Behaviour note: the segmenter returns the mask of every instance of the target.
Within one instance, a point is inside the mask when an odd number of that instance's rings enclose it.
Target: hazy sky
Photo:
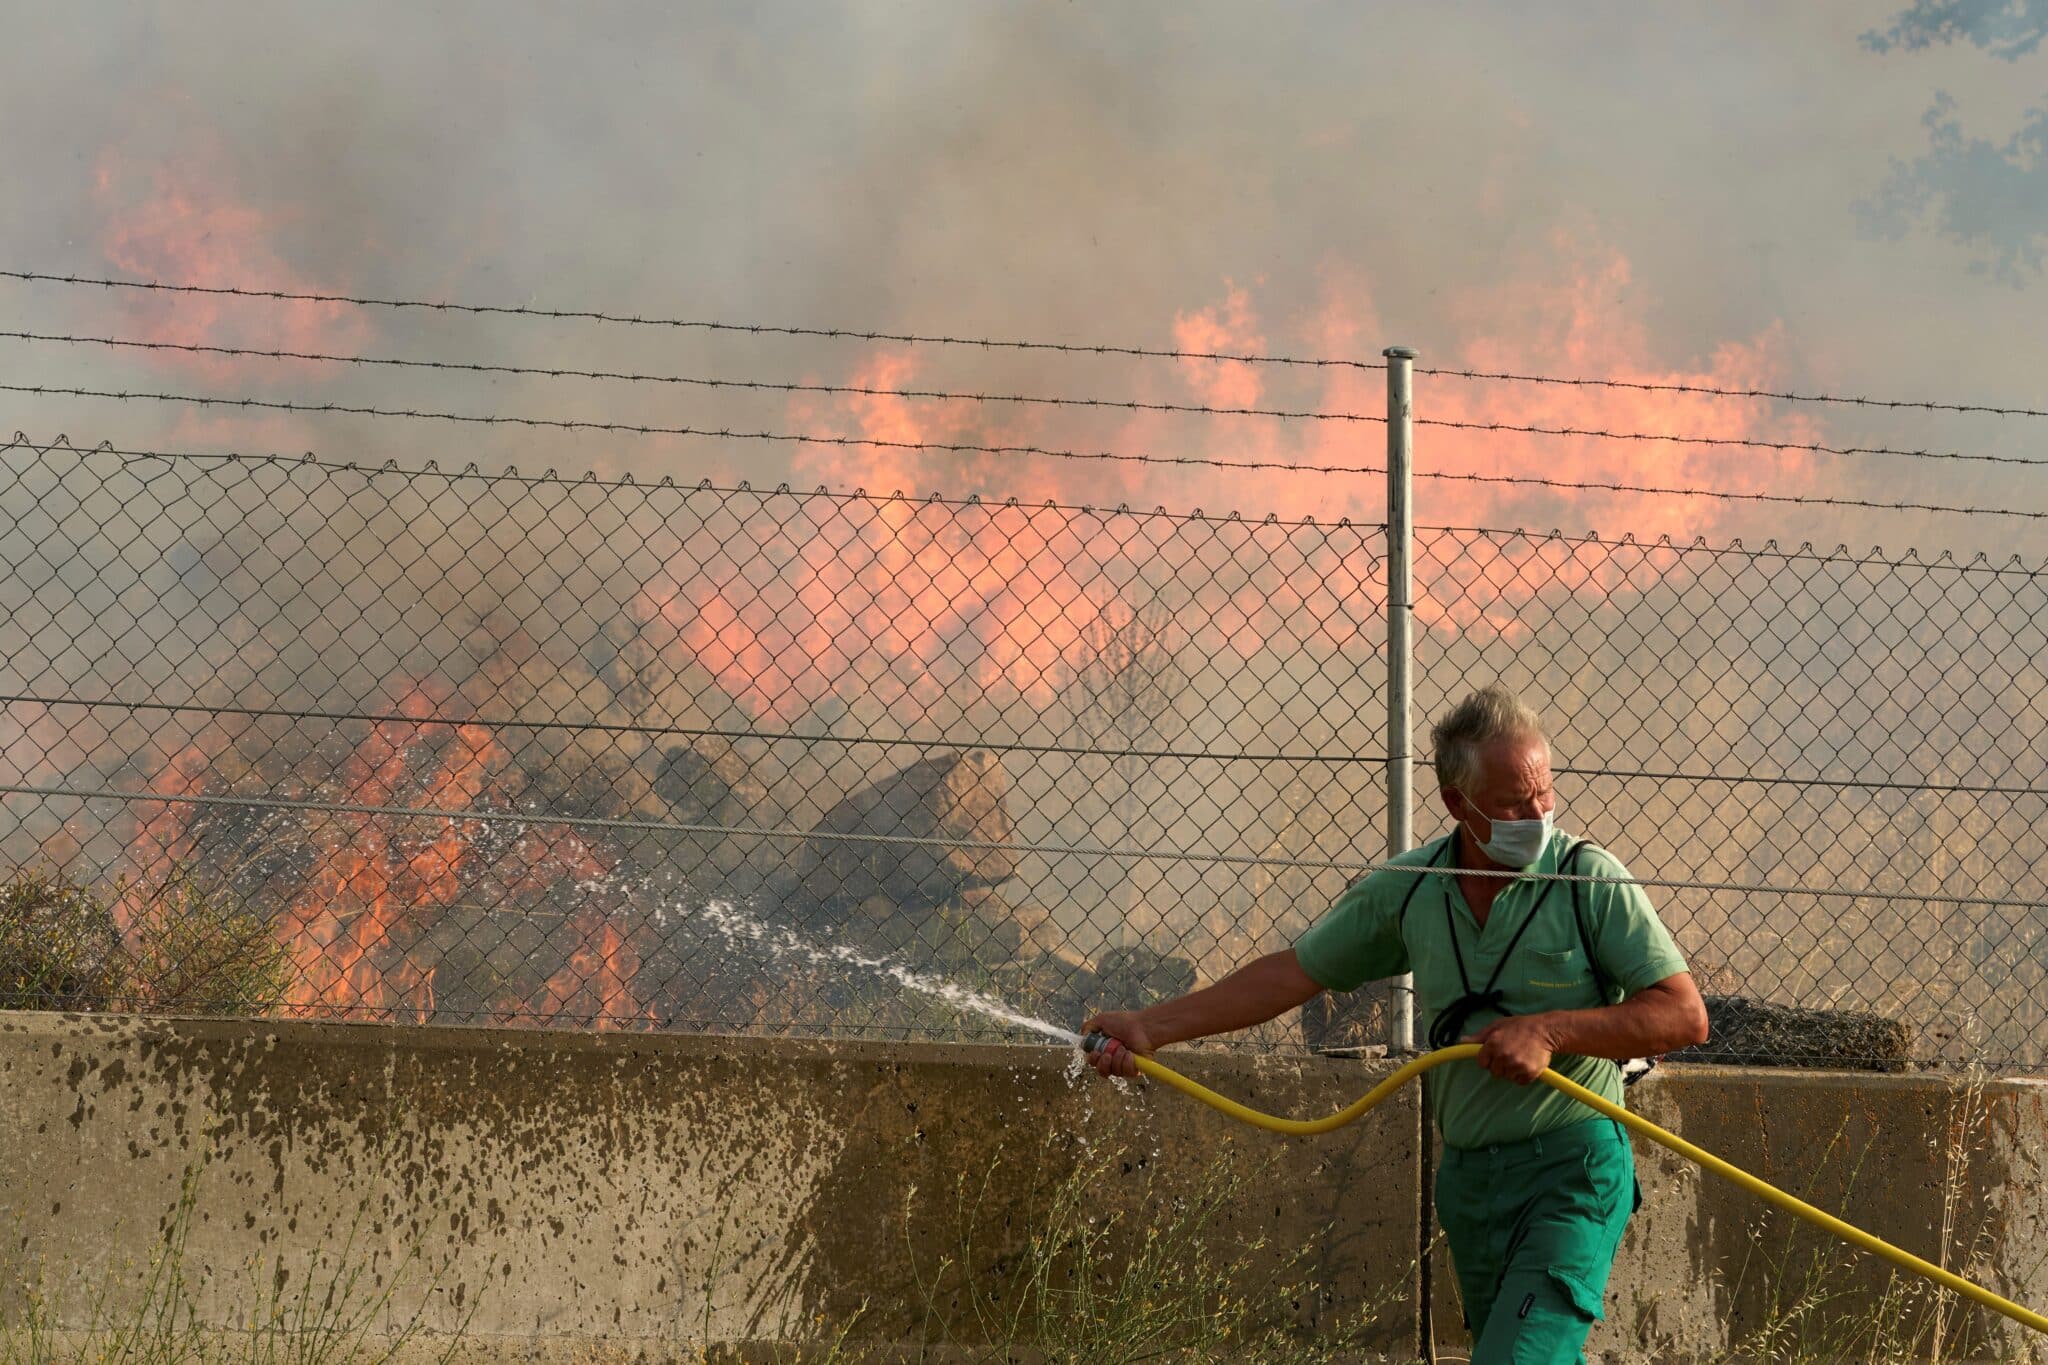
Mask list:
[[[2040,4],[1921,0],[1889,38],[1901,4],[1049,4],[437,5],[0,3],[0,157],[13,209],[0,218],[0,267],[814,326],[1372,358],[1390,342],[1417,346],[1424,363],[2047,406],[2048,62]],[[719,377],[1375,412],[1379,375],[1136,361],[135,296],[0,280],[6,330]],[[1377,464],[1383,435],[1369,424],[1085,412],[175,357],[0,341],[6,382],[1061,448]],[[448,460],[1185,506],[1377,516],[1375,479],[1159,470],[1155,467],[269,414],[7,393],[8,429],[158,449],[311,449],[338,459]],[[2034,472],[2002,466],[1475,435],[1422,429],[1421,468],[2048,508]],[[2048,422],[1692,400],[1424,379],[1417,415],[2047,456]],[[1423,484],[1422,520],[2019,551],[2038,560],[2044,524]]]

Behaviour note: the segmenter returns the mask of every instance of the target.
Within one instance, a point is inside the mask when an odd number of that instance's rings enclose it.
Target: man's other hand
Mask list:
[[[1110,1040],[1086,1056],[1099,1075],[1133,1077],[1138,1074],[1133,1054],[1151,1056],[1154,1048],[1137,1012],[1105,1012],[1092,1017],[1083,1027],[1083,1033],[1100,1032]]]
[[[1549,1065],[1553,1057],[1555,1044],[1543,1015],[1505,1017],[1489,1025],[1467,1040],[1478,1043],[1481,1049],[1474,1060],[1490,1073],[1519,1085],[1529,1084]]]

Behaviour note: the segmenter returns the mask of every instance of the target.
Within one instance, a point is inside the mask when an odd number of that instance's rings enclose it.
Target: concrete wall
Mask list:
[[[1663,1067],[1629,1094],[1636,1112],[1715,1154],[1915,1255],[1956,1271],[2037,1312],[2048,1311],[2048,1086],[2040,1081],[1696,1067]],[[2048,1360],[2048,1339],[1927,1289],[1926,1282],[1848,1246],[1664,1149],[1637,1141],[1638,1173],[1645,1199],[1617,1260],[1606,1322],[1592,1344],[1640,1359],[1696,1358],[1732,1344],[1772,1358],[1798,1343],[1831,1359],[1893,1358],[1901,1343],[1943,1358]]]
[[[578,1359],[671,1358],[685,1342],[781,1340],[847,1324],[871,1340],[986,1340],[981,1312],[1017,1302],[1016,1273],[1045,1210],[1074,1171],[1107,1168],[1091,1197],[1139,1229],[1197,1196],[1220,1155],[1240,1151],[1255,1179],[1218,1203],[1208,1243],[1226,1257],[1263,1238],[1255,1263],[1276,1270],[1283,1251],[1311,1242],[1309,1272],[1326,1286],[1287,1308],[1308,1332],[1349,1317],[1381,1286],[1406,1279],[1417,1254],[1414,1096],[1342,1142],[1277,1144],[1165,1092],[1126,1100],[1101,1081],[1069,1081],[1064,1051],[310,1024],[156,1021],[0,1013],[0,1314],[40,1282],[65,1326],[81,1327],[114,1256],[118,1299],[139,1294],[149,1249],[176,1220],[182,1181],[195,1179],[183,1261],[206,1316],[232,1325],[278,1274],[324,1282],[316,1253],[369,1267],[367,1291],[395,1283],[379,1330],[414,1321],[428,1334],[457,1332],[521,1355],[531,1341]],[[1189,1069],[1254,1102],[1303,1112],[1338,1106],[1376,1078],[1365,1063],[1212,1061]],[[1390,1315],[1369,1341],[1387,1347],[1413,1336],[1412,1320]]]
[[[100,1292],[133,1299],[167,1228],[181,1234],[193,1302],[222,1327],[353,1265],[382,1335],[413,1323],[432,1352],[461,1331],[469,1358],[664,1359],[697,1340],[775,1342],[851,1324],[864,1342],[988,1341],[991,1315],[1018,1304],[1031,1239],[1075,1173],[1095,1173],[1086,1196],[1126,1252],[1198,1201],[1220,1158],[1252,1177],[1216,1195],[1204,1236],[1211,1253],[1319,1290],[1281,1298],[1276,1310],[1303,1332],[1328,1334],[1410,1279],[1416,1247],[1417,1097],[1413,1087],[1356,1127],[1320,1140],[1282,1141],[1234,1125],[1169,1091],[1124,1097],[1099,1082],[1072,1082],[1059,1050],[290,1024],[166,1021],[0,1014],[0,1314],[19,1324],[32,1291],[61,1326],[83,1327]],[[1853,1077],[1666,1068],[1631,1096],[1651,1118],[1924,1256],[1937,1251],[2035,1308],[2048,1301],[2048,1119],[2040,1086],[2020,1081],[1960,1089],[1937,1077]],[[1709,1359],[1787,1317],[1811,1338],[1880,1313],[1887,1278],[1678,1160],[1647,1150],[1639,1160],[1647,1203],[1625,1244],[1594,1350],[1621,1359]],[[1188,1058],[1187,1070],[1225,1092],[1282,1112],[1316,1113],[1354,1098],[1386,1069],[1368,1061]],[[1944,1351],[2034,1350],[1970,1311],[1939,1322]],[[1415,1298],[1383,1308],[1361,1345],[1403,1355],[1415,1336]],[[1438,1267],[1437,1337],[1448,1353],[1463,1351],[1448,1267]],[[1820,1313],[1792,1314],[1815,1266],[1829,1302]]]

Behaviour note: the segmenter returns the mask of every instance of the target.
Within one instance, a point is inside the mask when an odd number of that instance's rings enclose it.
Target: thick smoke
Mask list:
[[[5,61],[12,128],[0,161],[40,208],[0,223],[0,252],[26,268],[747,321],[1373,359],[1392,341],[1443,367],[1970,399],[2029,395],[2044,320],[1939,239],[1857,240],[1854,206],[1914,144],[1932,82],[1985,76],[1963,50],[1884,57],[1859,48],[1860,6],[1662,16],[1510,8],[1269,12],[941,6],[650,8],[591,21],[559,12],[159,8],[122,37],[53,11],[23,17]],[[19,459],[16,486],[77,493],[55,529],[25,518],[8,530],[56,575],[9,586],[6,667],[23,689],[363,711],[448,703],[603,723],[800,729],[836,743],[685,746],[597,737],[493,739],[492,779],[471,792],[446,726],[385,787],[599,817],[686,812],[801,828],[926,751],[838,742],[878,734],[1061,746],[1084,733],[1071,684],[1149,610],[1174,622],[1179,686],[1142,748],[1202,745],[1363,756],[1232,770],[1049,756],[1006,760],[1016,833],[1045,844],[1128,844],[1339,860],[1375,843],[1378,779],[1377,479],[966,452],[674,438],[16,395],[14,427],[143,449],[316,451],[326,459],[812,485],[1320,519],[1271,531],[1085,515],[771,507],[670,525],[585,508],[556,526],[537,495],[382,494],[376,481],[167,485]],[[2008,736],[2039,736],[2040,682],[2025,624],[2035,580],[1874,571],[1754,553],[1763,539],[2013,551],[2026,524],[1421,480],[1421,522],[1744,541],[1732,556],[1440,535],[1419,566],[1425,706],[1497,673],[1550,700],[1564,750],[1635,772],[1700,766],[2038,783]],[[727,390],[6,344],[16,382],[939,443],[1342,465],[1379,464],[1385,435],[1374,423],[912,399],[907,388],[1378,414],[1379,373],[888,344],[5,285],[18,329],[223,345],[860,386],[864,396]],[[2028,482],[2006,467],[1493,433],[1498,423],[2025,454],[2027,426],[1993,419],[1422,378],[1417,441],[1425,472],[2026,507]],[[2036,798],[1969,810],[1604,779],[1582,798],[1643,871],[1936,885],[1951,866],[2024,894]],[[1046,854],[1002,892],[1061,949],[1097,963],[1113,917],[1141,908],[1206,971],[1279,938],[1341,886],[1341,874]],[[365,737],[94,722],[16,707],[7,763],[39,780],[173,781],[195,747],[229,788],[361,783]],[[661,851],[771,896],[787,850],[704,848]],[[579,858],[562,854],[556,903],[527,906],[574,918]],[[390,893],[457,906],[430,869]],[[477,836],[476,877],[525,856]],[[410,869],[422,850],[358,829],[385,857]],[[1744,907],[1749,940],[1781,907]],[[1839,974],[1785,988],[1855,992]],[[1771,930],[1796,941],[1820,905]]]
[[[1075,16],[1069,6],[928,6],[876,11],[767,6],[616,13],[600,28],[550,11],[270,10],[159,8],[123,37],[57,13],[24,17],[6,97],[17,109],[6,168],[45,206],[0,228],[10,258],[35,266],[819,325],[1166,345],[1204,316],[1274,352],[1371,356],[1393,340],[1419,346],[1425,361],[1950,397],[2026,393],[2036,309],[1968,277],[1966,260],[1938,240],[1857,244],[1854,206],[1915,143],[1924,100],[1943,81],[2027,92],[2032,69],[1960,49],[1879,56],[1859,45],[1868,7],[1820,7],[1758,15],[1550,14],[1498,9],[1256,15],[1222,7]],[[270,305],[159,301],[15,285],[9,291],[39,328],[529,363],[835,382],[872,375],[882,356],[841,343],[394,314],[286,316]],[[766,481],[818,469],[873,486],[899,472],[874,451],[822,463],[780,446],[47,400],[18,402],[17,427],[141,445],[307,449],[337,458],[434,457]],[[811,415],[775,396],[252,363],[151,364],[100,351],[20,349],[25,376],[152,381],[147,387],[711,427],[786,428]],[[1500,437],[1481,451],[1424,431],[1424,467],[1575,468],[1635,482],[1825,490],[2001,504],[2016,483],[1992,468],[1773,457]],[[1425,485],[1442,515],[1609,533],[1813,534],[1855,542],[1997,548],[2012,543],[2012,525],[1695,504],[1653,512],[1635,500],[1528,493],[1481,499]],[[1379,494],[1356,479],[1222,478],[1193,489],[1171,471],[950,456],[921,463],[910,488],[1329,514],[1375,508]],[[1373,455],[1376,432],[1294,437],[1249,419],[1125,424],[973,410],[924,413],[920,425],[1090,449],[1140,438],[1166,455],[1271,448],[1284,456]],[[926,387],[1174,398],[1214,390],[1214,379],[1110,360],[936,350],[910,371]],[[1668,429],[1775,435],[1806,431],[1774,408],[1720,417],[1513,388],[1476,394],[1443,380],[1422,386],[1420,412],[1580,426],[1662,416]],[[1997,450],[2023,445],[2006,425],[1821,409],[1832,442]],[[1328,401],[1327,385],[1267,372],[1260,389],[1277,407]],[[1367,376],[1344,406],[1378,407]]]

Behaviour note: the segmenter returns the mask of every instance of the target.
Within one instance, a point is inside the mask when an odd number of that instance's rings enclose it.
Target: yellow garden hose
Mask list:
[[[2036,1331],[2048,1335],[2048,1319],[1950,1271],[1918,1257],[1801,1200],[1614,1103],[1548,1068],[1538,1078],[1558,1091],[1777,1206],[1845,1240],[1939,1284]],[[1148,1057],[1132,1055],[1138,1070],[1240,1121],[1265,1130],[1292,1136],[1310,1136],[1328,1132],[1357,1120],[1410,1081],[1438,1065],[1475,1056],[1480,1046],[1468,1043],[1445,1047],[1412,1059],[1351,1104],[1325,1117],[1308,1120],[1287,1119],[1257,1111],[1211,1090]]]

